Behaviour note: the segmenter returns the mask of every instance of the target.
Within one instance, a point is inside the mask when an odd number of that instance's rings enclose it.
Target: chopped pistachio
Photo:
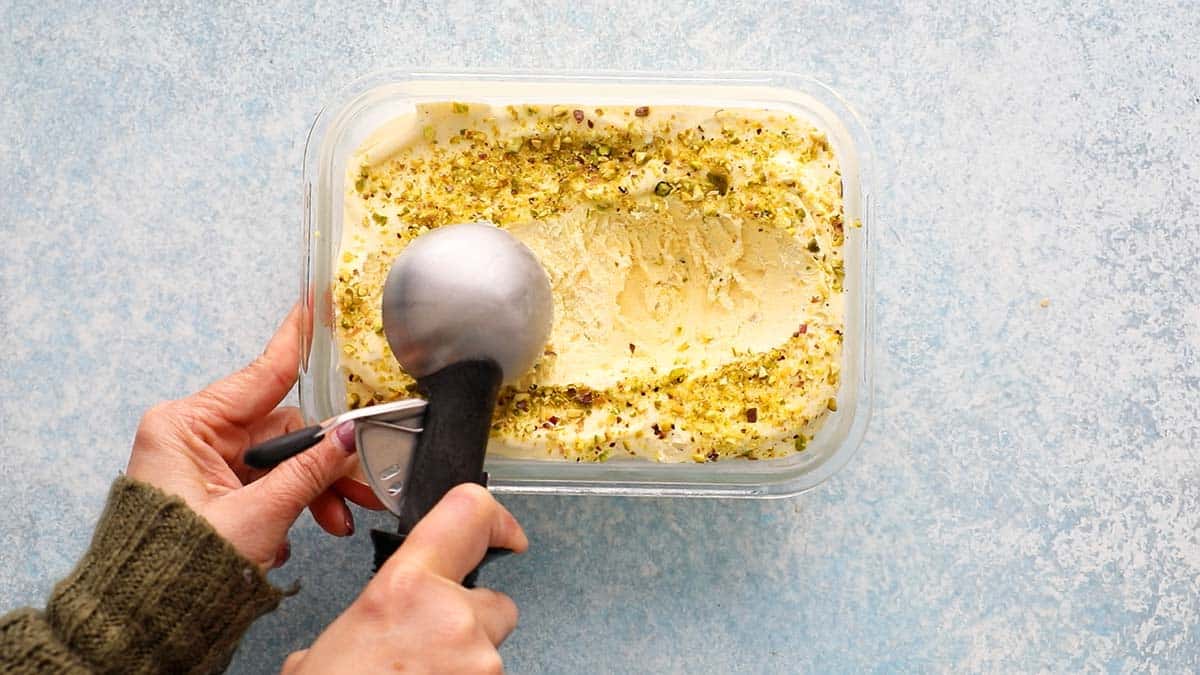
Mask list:
[[[708,180],[716,189],[721,195],[725,195],[728,191],[731,178],[728,170],[722,167],[718,167],[709,171],[706,176]]]
[[[704,348],[693,348],[678,325],[674,346],[650,343],[640,349],[630,342],[628,365],[644,368],[645,375],[625,377],[606,389],[596,390],[547,385],[541,380],[553,370],[554,354],[544,354],[534,366],[517,399],[503,390],[492,428],[494,436],[545,444],[547,455],[577,461],[605,461],[611,447],[633,454],[659,453],[661,459],[709,462],[724,458],[769,459],[805,449],[808,435],[773,436],[775,422],[812,430],[835,405],[842,340],[837,304],[828,304],[841,290],[844,215],[835,156],[814,139],[816,132],[786,114],[746,120],[739,111],[718,111],[716,124],[688,125],[683,115],[660,109],[653,117],[646,106],[608,110],[609,125],[571,106],[506,106],[512,124],[501,129],[485,111],[453,121],[452,147],[438,144],[437,133],[453,114],[471,113],[468,105],[447,103],[412,146],[387,159],[361,157],[349,177],[356,190],[346,196],[365,216],[346,220],[348,238],[356,227],[371,230],[363,242],[343,251],[333,293],[339,347],[356,371],[373,375],[365,381],[350,380],[362,404],[392,399],[414,390],[415,383],[395,366],[388,347],[379,340],[378,301],[387,261],[421,233],[454,222],[489,220],[504,228],[525,220],[553,218],[578,207],[590,219],[602,214],[655,226],[667,218],[704,216],[704,227],[734,227],[738,233],[773,228],[777,236],[816,242],[818,256],[802,264],[806,280],[795,290],[813,299],[812,311],[825,312],[813,330],[770,349],[709,345],[719,338],[695,331],[686,334]],[[819,162],[828,185],[767,175],[768,158],[785,150],[800,163]],[[671,283],[693,284],[706,267],[675,247],[689,242],[670,242],[665,250],[683,266]],[[736,267],[698,280],[709,293],[728,294],[739,271]],[[644,433],[647,419],[672,419]],[[648,186],[657,196],[677,199],[644,198]],[[738,185],[734,191],[731,167],[737,167]],[[364,248],[380,240],[380,251]]]

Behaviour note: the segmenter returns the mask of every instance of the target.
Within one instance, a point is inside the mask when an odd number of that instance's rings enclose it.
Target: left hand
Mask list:
[[[354,438],[351,424],[329,432],[321,442],[264,473],[244,465],[242,455],[248,447],[304,426],[301,414],[295,407],[275,408],[296,382],[300,355],[301,315],[297,304],[275,334],[262,355],[245,368],[188,397],[155,405],[145,414],[137,431],[126,474],[180,497],[247,558],[264,569],[283,564],[289,554],[286,532],[306,506],[323,529],[340,537],[354,533],[353,517],[335,483],[355,468]]]

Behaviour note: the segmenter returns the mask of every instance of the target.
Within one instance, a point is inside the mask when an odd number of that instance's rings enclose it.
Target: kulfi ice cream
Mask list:
[[[514,385],[503,388],[495,414],[489,453],[584,462],[632,456],[663,462],[713,462],[731,458],[768,459],[800,451],[837,404],[842,344],[844,214],[838,160],[824,134],[805,121],[779,111],[666,106],[494,105],[471,102],[426,103],[380,127],[360,146],[347,165],[342,229],[333,294],[339,364],[350,408],[414,395],[416,385],[393,358],[381,327],[381,292],[392,260],[422,232],[449,224],[486,221],[511,232],[532,249],[551,278],[555,315],[551,336],[538,363]]]

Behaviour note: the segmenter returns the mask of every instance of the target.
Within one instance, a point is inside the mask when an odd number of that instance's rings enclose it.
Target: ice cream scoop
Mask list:
[[[400,507],[401,533],[409,530],[451,487],[464,482],[483,482],[483,459],[499,386],[526,373],[541,353],[551,330],[553,304],[548,277],[533,253],[512,235],[489,224],[474,223],[438,228],[415,239],[394,261],[383,290],[382,313],[384,332],[393,353],[405,371],[417,379],[418,388],[428,401]]]
[[[375,494],[400,519],[399,536],[374,531],[377,563],[386,558],[408,531],[454,486],[467,482],[486,484],[483,466],[490,425],[500,385],[526,374],[541,353],[551,330],[553,307],[549,278],[533,253],[512,235],[484,222],[441,227],[415,238],[394,261],[382,292],[382,319],[385,338],[403,369],[414,378],[425,401],[395,402],[364,408],[251,448],[245,455],[246,464],[265,469],[315,444],[321,436],[347,416],[355,417],[359,460]]]

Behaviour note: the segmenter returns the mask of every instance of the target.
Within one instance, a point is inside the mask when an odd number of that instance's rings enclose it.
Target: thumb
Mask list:
[[[323,439],[313,447],[282,462],[262,477],[245,488],[252,500],[259,508],[267,510],[267,516],[286,520],[289,526],[305,507],[353,469],[354,437],[353,422],[348,422],[327,433]]]

